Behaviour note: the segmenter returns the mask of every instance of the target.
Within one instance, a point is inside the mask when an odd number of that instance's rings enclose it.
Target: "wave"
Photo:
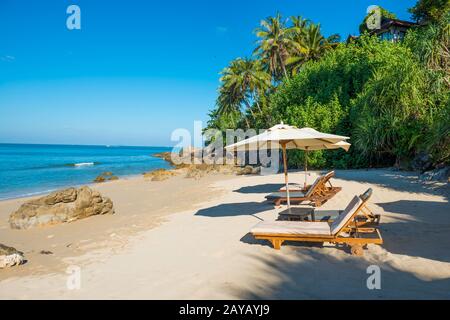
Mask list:
[[[91,162],[83,162],[85,163],[81,163],[67,164],[66,166],[80,167],[89,166],[93,166],[99,163]]]
[[[102,164],[99,162],[82,162],[81,163],[77,163],[57,164],[53,164],[42,166],[38,166],[25,168],[21,168],[13,169],[14,170],[22,171],[23,170],[34,170],[51,169],[60,168],[71,167],[76,168],[83,167],[96,166]]]

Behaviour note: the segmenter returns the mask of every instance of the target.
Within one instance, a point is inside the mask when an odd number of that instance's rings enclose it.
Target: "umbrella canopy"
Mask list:
[[[324,133],[323,133],[311,128],[296,128],[296,127],[283,124],[279,124],[271,128],[260,134],[236,143],[226,147],[227,150],[232,151],[251,151],[261,149],[280,149],[284,146],[288,149],[315,150],[344,148],[342,149],[348,149],[350,145],[344,141],[350,138],[348,137]]]
[[[271,128],[260,134],[225,147],[229,151],[252,151],[260,149],[283,149],[283,157],[284,169],[288,206],[290,210],[290,200],[288,180],[286,149],[298,149],[308,151],[328,149],[337,149],[341,148],[348,151],[350,144],[346,142],[349,137],[323,133],[311,128],[299,128],[281,123]],[[305,156],[305,186],[306,184],[307,159]]]

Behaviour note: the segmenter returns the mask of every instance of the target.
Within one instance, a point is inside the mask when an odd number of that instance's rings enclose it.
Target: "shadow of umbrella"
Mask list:
[[[245,194],[256,194],[260,193],[265,194],[269,193],[276,192],[285,185],[283,184],[263,184],[259,185],[249,186],[242,187],[236,190],[233,191],[235,192]]]
[[[199,216],[214,217],[222,217],[245,216],[250,215],[262,221],[262,219],[254,215],[266,211],[267,211],[267,204],[263,203],[253,202],[246,202],[242,203],[232,203],[222,204],[197,211],[195,215]]]

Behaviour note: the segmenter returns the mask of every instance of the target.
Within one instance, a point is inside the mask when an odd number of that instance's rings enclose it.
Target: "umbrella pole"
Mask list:
[[[308,160],[308,147],[306,147],[305,152],[305,180],[304,187],[305,191],[307,187],[307,174],[308,168],[307,164]]]
[[[290,197],[288,181],[287,161],[286,147],[286,143],[284,143],[282,144],[283,156],[283,162],[285,179],[287,198],[288,209],[290,213],[291,212]]]

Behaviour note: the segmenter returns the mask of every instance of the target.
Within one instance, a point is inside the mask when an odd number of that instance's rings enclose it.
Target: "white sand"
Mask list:
[[[0,272],[0,298],[27,299],[96,299],[233,299],[264,298],[305,299],[377,299],[381,298],[450,299],[450,211],[448,186],[422,185],[416,182],[414,175],[384,170],[338,171],[334,184],[343,187],[343,191],[320,209],[343,209],[354,195],[362,193],[370,186],[375,190],[370,205],[374,212],[383,214],[381,230],[385,243],[382,247],[370,246],[363,257],[352,257],[346,249],[331,246],[322,247],[314,245],[287,243],[280,252],[273,250],[267,242],[254,240],[248,233],[249,229],[260,220],[274,220],[280,210],[264,202],[264,196],[281,185],[283,180],[282,175],[241,177],[211,177],[196,182],[178,177],[160,184],[144,182],[142,178],[105,185],[98,189],[111,197],[118,209],[118,218],[96,217],[64,226],[51,227],[36,231],[21,231],[11,234],[2,223],[0,228],[2,242],[9,245],[33,246],[37,250],[39,245],[27,243],[23,233],[35,233],[32,239],[43,245],[55,245],[55,255],[42,257],[33,265],[31,258],[39,259],[36,253],[28,253],[31,267],[26,265]],[[132,217],[133,211],[138,211],[132,221],[142,222],[143,227],[135,232],[116,232],[122,239],[120,247],[109,241],[102,246],[94,245],[106,239],[96,238],[81,252],[63,250],[57,238],[89,224],[104,232],[103,224],[108,225],[108,237],[119,224],[128,224],[121,217]],[[67,290],[65,267],[75,265],[81,267],[81,289]],[[367,269],[371,264],[381,267],[381,290],[369,290],[366,285]],[[23,199],[0,203],[0,219],[5,220],[9,211]],[[154,198],[171,199],[164,209],[156,209],[162,203]],[[292,173],[291,181],[302,181],[302,173]],[[43,242],[42,238],[55,233],[54,242]],[[151,219],[148,217],[154,209],[160,213]],[[157,194],[148,191],[152,188],[159,189]]]

